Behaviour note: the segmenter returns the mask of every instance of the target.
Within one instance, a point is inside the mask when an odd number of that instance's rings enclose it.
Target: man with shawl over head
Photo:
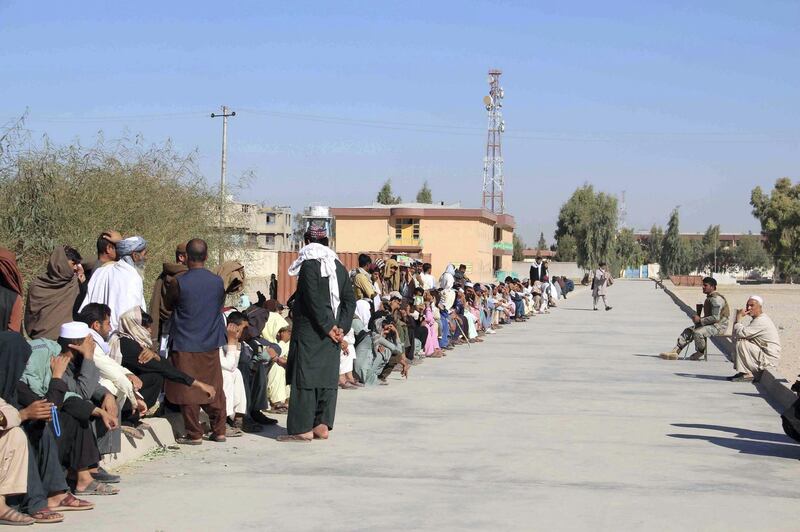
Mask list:
[[[16,261],[16,257],[14,253],[4,248],[0,248],[0,331],[10,330],[17,332],[21,332],[23,316],[23,283],[21,274]]]
[[[76,262],[68,257],[67,252],[73,255],[74,250],[65,246],[57,246],[51,254],[46,272],[35,279],[29,286],[24,317],[25,330],[31,339],[46,338],[55,341],[59,336],[60,326],[64,323],[72,321],[75,302],[80,290],[76,270],[77,266]]]
[[[292,334],[287,364],[287,381],[291,386],[291,398],[287,421],[287,435],[278,437],[278,441],[292,441],[307,442],[315,438],[326,439],[333,426],[337,399],[340,351],[344,345],[343,337],[350,330],[355,309],[355,298],[347,271],[335,254],[328,246],[327,231],[323,228],[312,224],[304,236],[305,245],[288,271],[290,276],[299,276],[297,290],[294,297]]]

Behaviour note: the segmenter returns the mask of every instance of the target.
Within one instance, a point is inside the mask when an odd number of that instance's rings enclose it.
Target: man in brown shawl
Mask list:
[[[0,332],[8,330],[21,333],[23,316],[23,280],[16,261],[16,257],[14,253],[4,248],[0,248]]]
[[[172,311],[166,307],[165,299],[169,289],[174,283],[177,277],[188,271],[186,264],[186,243],[181,243],[175,249],[175,263],[163,263],[163,267],[162,272],[156,280],[154,284],[149,308],[152,315],[153,322],[151,327],[151,331],[153,346],[157,348],[160,346],[161,338],[166,336],[169,329],[169,321]]]
[[[241,292],[244,286],[245,276],[244,266],[240,263],[236,261],[227,261],[215,269],[214,273],[222,279],[226,295],[235,294]]]
[[[35,279],[29,286],[25,308],[24,319],[25,330],[31,339],[46,338],[52,340],[57,340],[61,325],[73,320],[73,309],[79,293],[79,282],[76,271],[80,263],[80,257],[74,257],[74,250],[65,246],[57,246],[51,254],[46,272]],[[67,251],[78,261],[68,259]]]

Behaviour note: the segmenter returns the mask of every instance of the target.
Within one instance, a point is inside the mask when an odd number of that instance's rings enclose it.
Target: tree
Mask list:
[[[427,181],[425,181],[422,187],[418,192],[416,198],[416,203],[433,204],[432,194]]]
[[[680,236],[679,225],[679,216],[677,208],[672,211],[668,224],[667,230],[662,243],[662,247],[660,259],[660,270],[662,277],[680,273],[685,268],[687,249],[687,245],[682,240]]]
[[[540,235],[537,246],[537,250],[545,250],[547,249],[547,245],[543,232],[541,232]]]
[[[381,188],[378,194],[376,199],[377,203],[385,205],[391,205],[398,204],[402,202],[402,198],[399,196],[394,196],[391,185],[391,180],[387,179]]]
[[[736,266],[746,271],[759,270],[768,268],[771,262],[771,258],[758,236],[752,235],[744,237],[738,241],[733,253],[733,261]]]
[[[570,235],[565,235],[558,239],[555,251],[556,251],[556,257],[559,262],[572,262],[576,260],[577,256],[577,248],[575,238]]]
[[[709,225],[702,239],[702,259],[697,270],[702,271],[710,269],[713,272],[720,271],[720,265],[722,256],[720,242],[720,225]]]
[[[642,247],[636,239],[635,235],[632,229],[624,228],[618,232],[616,239],[614,257],[611,262],[613,272],[616,276],[616,272],[629,267],[635,268],[641,265],[644,253]]]
[[[789,178],[782,178],[777,180],[771,194],[765,194],[759,186],[752,190],[750,203],[753,208],[752,214],[760,221],[762,233],[765,238],[765,247],[772,257],[776,277],[790,280],[800,272],[800,184],[793,185]]]
[[[512,260],[518,262],[524,260],[524,256],[523,252],[525,247],[524,241],[515,232],[513,235],[513,255]]]
[[[663,228],[654,224],[651,228],[649,236],[647,240],[647,244],[645,260],[650,264],[656,263],[660,262],[661,253],[664,235]]]
[[[573,242],[575,246],[575,257],[579,266],[585,268],[595,267],[600,261],[611,262],[615,254],[614,244],[618,220],[617,199],[602,192],[596,193],[591,185],[586,184],[577,189],[562,207],[560,211],[555,235],[559,252],[566,252]],[[565,245],[564,237],[571,237],[569,244]]]

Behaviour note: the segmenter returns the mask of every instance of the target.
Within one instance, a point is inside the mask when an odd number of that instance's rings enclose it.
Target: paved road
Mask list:
[[[333,440],[308,444],[277,444],[270,437],[250,435],[221,444],[212,443],[126,468],[120,496],[96,499],[96,511],[70,515],[61,530],[91,527],[97,530],[257,530],[396,530],[400,529],[479,530],[797,530],[800,471],[800,448],[782,435],[778,416],[752,385],[721,380],[733,371],[719,353],[706,362],[664,361],[651,356],[669,346],[688,321],[668,297],[645,282],[629,281],[616,283],[610,290],[613,312],[592,312],[588,292],[577,294],[552,313],[500,331],[486,342],[414,368],[408,381],[393,380],[388,387],[342,392]]]

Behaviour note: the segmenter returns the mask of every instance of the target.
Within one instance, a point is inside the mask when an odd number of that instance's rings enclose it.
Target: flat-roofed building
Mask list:
[[[434,277],[438,277],[450,262],[467,265],[468,277],[475,281],[489,282],[512,271],[513,235],[515,224],[513,216],[506,214],[495,214],[487,210],[478,208],[464,208],[460,205],[406,203],[394,205],[375,204],[370,206],[332,208],[330,212],[334,219],[335,246],[337,252],[359,252],[380,251],[401,254],[430,253]]]

